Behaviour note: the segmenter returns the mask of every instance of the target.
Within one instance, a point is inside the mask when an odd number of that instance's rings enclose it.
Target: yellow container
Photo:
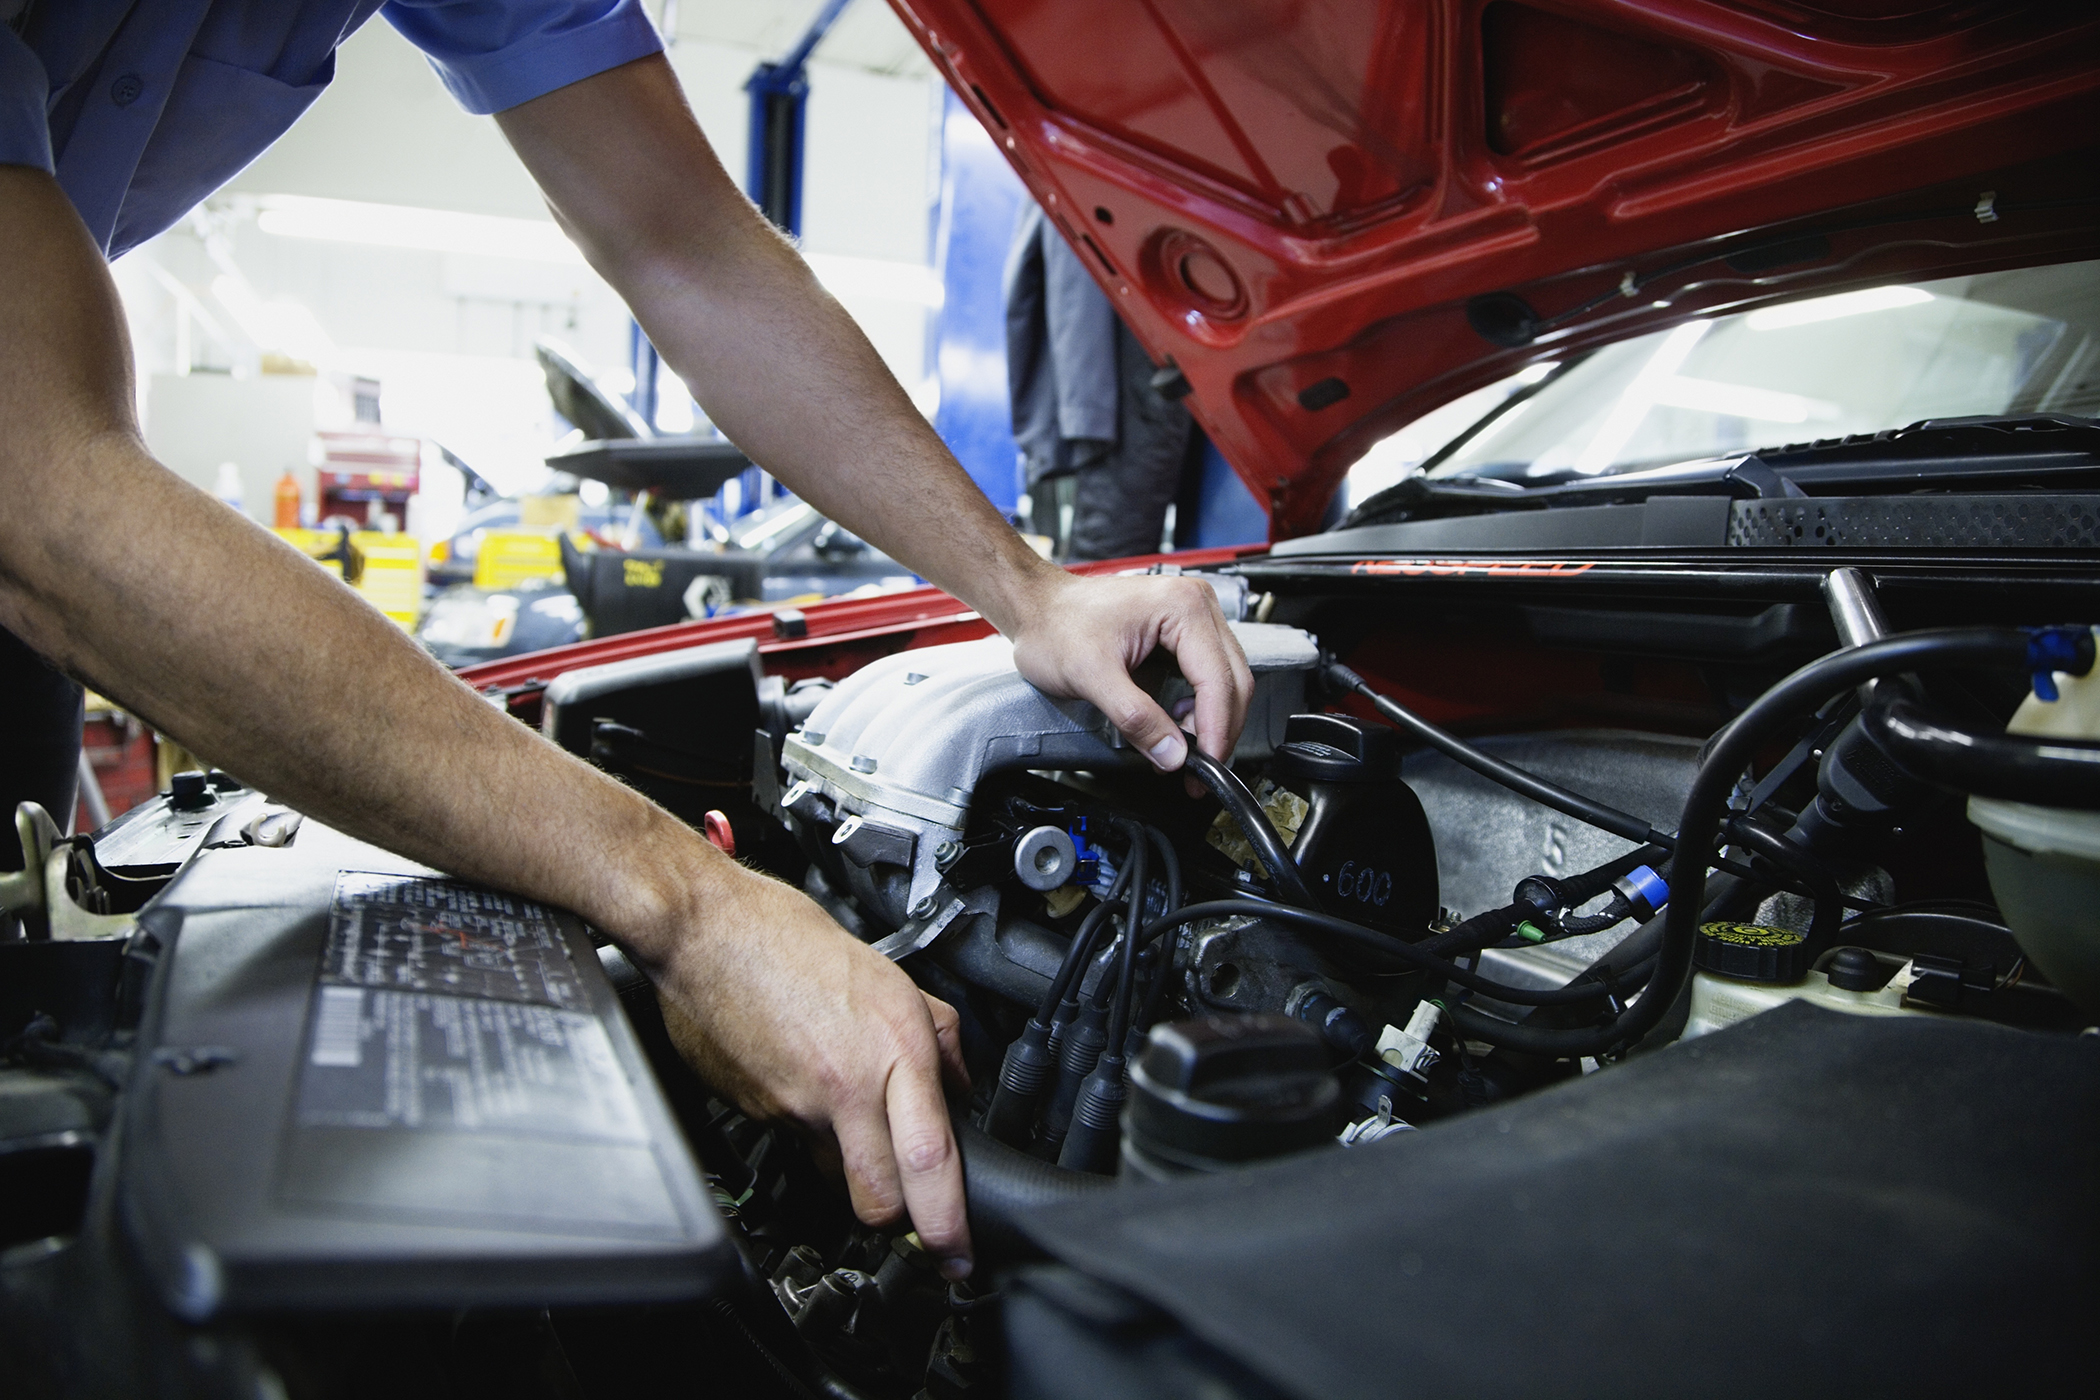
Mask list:
[[[422,603],[423,567],[421,545],[414,537],[397,533],[355,532],[351,540],[365,561],[357,587],[376,608],[405,629],[413,629],[419,617]]]
[[[339,537],[337,533],[291,527],[275,529],[276,534],[339,578],[344,576],[343,561],[339,558],[321,557],[337,549]]]
[[[563,572],[558,538],[552,532],[527,530],[492,531],[485,535],[479,547],[473,582],[477,588],[493,590],[511,588],[528,580],[562,576]]]
[[[581,498],[574,494],[553,496],[530,496],[519,499],[520,525],[528,529],[550,529],[563,532],[575,531],[580,528]]]

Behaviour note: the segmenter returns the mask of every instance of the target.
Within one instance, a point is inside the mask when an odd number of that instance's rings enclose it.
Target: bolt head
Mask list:
[[[923,918],[931,914],[935,907],[935,899],[931,896],[927,896],[914,903],[909,910],[910,915],[915,918]]]

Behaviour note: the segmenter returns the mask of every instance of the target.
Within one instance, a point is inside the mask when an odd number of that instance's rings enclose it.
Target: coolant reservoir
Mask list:
[[[1695,948],[1689,1017],[1680,1038],[1689,1039],[1715,1031],[1792,1000],[1806,1000],[1828,1009],[1869,1016],[1918,1014],[1903,998],[1912,978],[1910,964],[1884,964],[1862,949],[1840,950],[1855,960],[1853,964],[1833,964],[1827,971],[1808,966],[1806,938],[1797,931],[1734,923],[1710,923],[1702,927]]]
[[[2086,1013],[2100,1016],[2100,813],[2045,807],[1974,796],[1967,807],[1970,820],[1982,831],[1987,870],[1995,898],[2022,950],[2040,971]],[[2006,728],[2008,733],[2038,737],[2100,739],[2100,668],[2082,678],[2056,673],[2057,700],[2047,702],[2030,693]]]

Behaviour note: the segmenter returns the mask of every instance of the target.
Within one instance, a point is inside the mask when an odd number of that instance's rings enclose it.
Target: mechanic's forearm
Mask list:
[[[1014,632],[1064,576],[1027,547],[955,462],[850,317],[729,179],[689,113],[667,62],[647,58],[502,113],[501,126],[586,254],[628,302],[669,366],[684,378],[713,420],[752,457],[825,513],[983,612],[1001,631]]]
[[[647,890],[620,884],[613,873],[644,850],[654,852],[643,870],[682,870],[681,887],[708,883],[711,848],[650,803],[518,724],[437,665],[399,629],[310,561],[112,436],[69,458],[67,494],[103,508],[79,512],[48,533],[40,550],[7,545],[9,576],[0,589],[6,623],[36,649],[198,752],[294,807],[354,835],[443,869],[569,907],[648,950],[654,930],[671,925],[681,889]],[[22,514],[50,521],[54,513],[40,500]]]
[[[38,172],[0,166],[0,244],[12,249],[13,271],[0,288],[0,623],[57,663],[195,750],[311,816],[423,862],[565,905],[645,946],[730,865],[669,815],[509,719],[437,665],[396,627],[295,550],[162,468],[147,455],[132,418],[128,343],[113,284],[56,182]],[[652,852],[659,888],[636,888],[614,878],[615,866],[639,850]]]

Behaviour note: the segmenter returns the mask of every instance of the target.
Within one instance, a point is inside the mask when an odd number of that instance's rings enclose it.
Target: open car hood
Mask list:
[[[1844,286],[2058,260],[2092,248],[2100,221],[2100,11],[2081,3],[1996,4],[1954,0],[891,0],[1158,361],[1178,364],[1192,392],[1186,402],[1270,514],[1276,539],[1313,530],[1342,475],[1372,443],[1434,407],[1525,365],[1698,315]]]

